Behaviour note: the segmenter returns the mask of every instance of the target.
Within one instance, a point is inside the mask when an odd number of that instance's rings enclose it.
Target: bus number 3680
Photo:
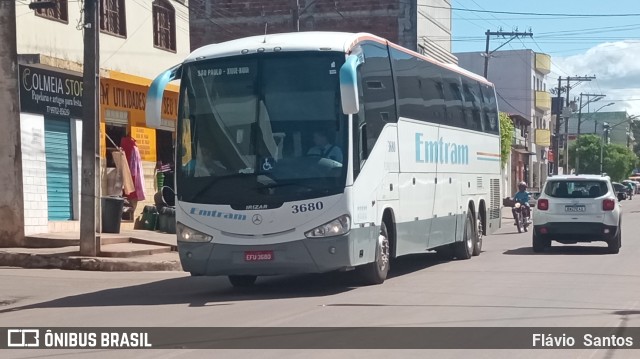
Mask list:
[[[310,211],[322,210],[323,208],[323,202],[319,202],[312,203],[314,202],[304,204],[296,205],[292,205],[292,213],[302,213]]]

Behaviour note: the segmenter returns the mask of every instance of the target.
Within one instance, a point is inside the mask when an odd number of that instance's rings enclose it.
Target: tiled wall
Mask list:
[[[40,115],[36,115],[21,113],[21,131],[23,170],[25,221],[25,235],[37,233],[43,233],[48,231],[48,213],[47,198],[46,165],[44,134],[44,117]]]

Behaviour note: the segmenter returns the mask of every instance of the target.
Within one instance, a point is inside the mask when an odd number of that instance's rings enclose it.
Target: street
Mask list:
[[[243,290],[233,289],[225,277],[192,277],[182,272],[97,272],[0,268],[0,327],[56,326],[73,327],[85,326],[108,327],[143,326],[147,327],[240,326],[244,327],[355,326],[570,327],[631,327],[640,325],[640,249],[637,234],[640,230],[640,198],[624,202],[622,249],[619,255],[606,254],[605,243],[566,245],[554,243],[552,249],[542,254],[533,254],[530,233],[518,234],[511,221],[503,218],[503,228],[496,234],[485,238],[483,254],[466,261],[441,262],[431,253],[403,258],[393,263],[391,277],[382,286],[358,287],[351,273],[260,278],[255,287]],[[478,351],[472,357],[504,357],[629,358],[639,356],[635,350],[595,350],[582,350]],[[173,357],[197,355],[203,351],[183,350],[93,351],[91,357]],[[215,351],[223,357],[299,357],[300,351],[235,351]],[[50,352],[13,350],[1,356],[17,358],[42,357],[48,354],[86,355],[88,351],[58,350]],[[363,351],[322,350],[308,353],[314,357],[362,357]],[[469,358],[469,351],[459,350],[429,351],[439,358]],[[378,350],[365,353],[371,357],[395,355],[396,351]],[[402,351],[400,356],[423,357],[424,351]]]

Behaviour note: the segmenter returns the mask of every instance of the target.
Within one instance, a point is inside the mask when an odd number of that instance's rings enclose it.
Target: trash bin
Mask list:
[[[101,218],[102,226],[102,233],[120,233],[120,229],[121,223],[124,204],[124,198],[120,197],[102,197],[101,200],[102,214]]]
[[[142,219],[144,229],[149,230],[154,230],[157,228],[158,216],[159,215],[155,205],[148,205],[143,208]]]

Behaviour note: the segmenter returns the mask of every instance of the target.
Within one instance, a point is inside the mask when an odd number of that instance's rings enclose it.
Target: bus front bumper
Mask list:
[[[210,243],[204,243],[178,242],[178,250],[183,270],[195,275],[259,275],[257,276],[310,273],[320,273],[352,267],[353,231],[345,235],[326,238],[307,238],[295,241],[266,245],[237,245]],[[259,253],[263,258],[257,259]]]

